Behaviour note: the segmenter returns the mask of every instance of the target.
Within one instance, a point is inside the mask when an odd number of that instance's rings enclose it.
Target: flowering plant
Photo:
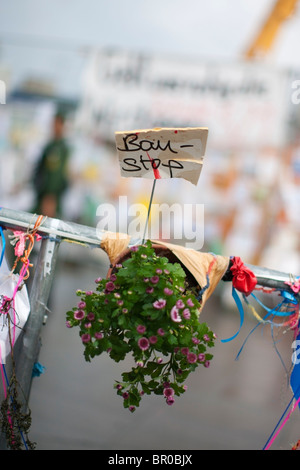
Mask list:
[[[170,263],[167,257],[161,257],[156,254],[151,242],[147,241],[144,245],[131,247],[131,256],[121,264],[117,264],[108,279],[96,279],[96,291],[76,291],[81,298],[77,306],[67,313],[67,327],[79,327],[79,334],[84,347],[84,357],[88,361],[106,351],[114,361],[118,362],[124,359],[127,354],[131,354],[135,363],[131,371],[122,373],[122,380],[114,384],[117,392],[123,399],[123,406],[133,412],[138,406],[143,395],[152,393],[164,396],[168,405],[174,404],[174,396],[180,396],[186,389],[184,382],[190,373],[200,365],[208,367],[213,356],[205,351],[214,345],[214,335],[205,323],[199,323],[199,309],[200,305],[195,293],[187,284],[185,272],[179,263]]]

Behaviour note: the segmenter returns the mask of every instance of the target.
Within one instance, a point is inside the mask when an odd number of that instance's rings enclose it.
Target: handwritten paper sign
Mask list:
[[[208,132],[208,128],[156,128],[121,132],[115,132],[115,136],[116,146],[119,158],[121,172],[121,176],[126,177],[138,177],[155,179],[168,178],[182,178],[196,185],[199,179],[203,163],[205,152]]]

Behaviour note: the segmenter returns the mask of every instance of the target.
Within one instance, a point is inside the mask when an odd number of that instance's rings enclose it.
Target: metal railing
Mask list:
[[[33,279],[30,291],[30,314],[23,331],[18,339],[16,363],[16,376],[24,397],[24,407],[28,406],[32,377],[32,371],[39,354],[39,340],[52,284],[55,274],[55,270],[60,243],[64,241],[79,243],[91,247],[101,248],[102,235],[105,236],[105,231],[99,231],[94,228],[75,223],[47,217],[38,228],[37,233],[42,236],[42,240],[35,267]],[[28,231],[35,226],[38,216],[30,213],[4,208],[0,208],[0,227],[10,230]],[[291,274],[252,265],[248,265],[257,278],[257,284],[264,287],[288,290],[287,282],[291,281]],[[135,244],[137,240],[132,240],[128,245]]]

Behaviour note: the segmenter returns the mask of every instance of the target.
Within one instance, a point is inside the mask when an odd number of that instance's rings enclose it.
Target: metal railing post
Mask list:
[[[30,298],[31,312],[25,325],[24,330],[20,336],[18,347],[19,353],[16,359],[16,375],[21,392],[20,399],[24,398],[24,408],[28,405],[32,379],[32,374],[34,363],[38,360],[40,345],[40,334],[44,319],[45,311],[55,273],[55,269],[60,243],[58,240],[44,239],[41,244],[30,294]]]

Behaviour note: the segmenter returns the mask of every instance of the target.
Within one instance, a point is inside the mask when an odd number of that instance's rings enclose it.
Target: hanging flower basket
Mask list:
[[[213,356],[208,350],[214,346],[214,335],[207,325],[199,321],[199,314],[201,307],[201,300],[198,296],[200,288],[197,281],[179,261],[170,250],[162,246],[153,245],[149,240],[143,245],[135,246],[122,252],[121,256],[116,257],[106,279],[96,279],[96,291],[77,291],[80,300],[77,306],[67,313],[67,327],[79,327],[79,333],[84,349],[84,355],[87,362],[103,353],[108,353],[115,362],[123,361],[126,356],[132,356],[133,366],[131,370],[122,374],[122,378],[115,385],[116,391],[123,399],[123,405],[131,411],[135,410],[144,394],[162,395],[168,405],[174,404],[175,396],[179,396],[186,391],[185,380],[199,366],[208,367]]]

